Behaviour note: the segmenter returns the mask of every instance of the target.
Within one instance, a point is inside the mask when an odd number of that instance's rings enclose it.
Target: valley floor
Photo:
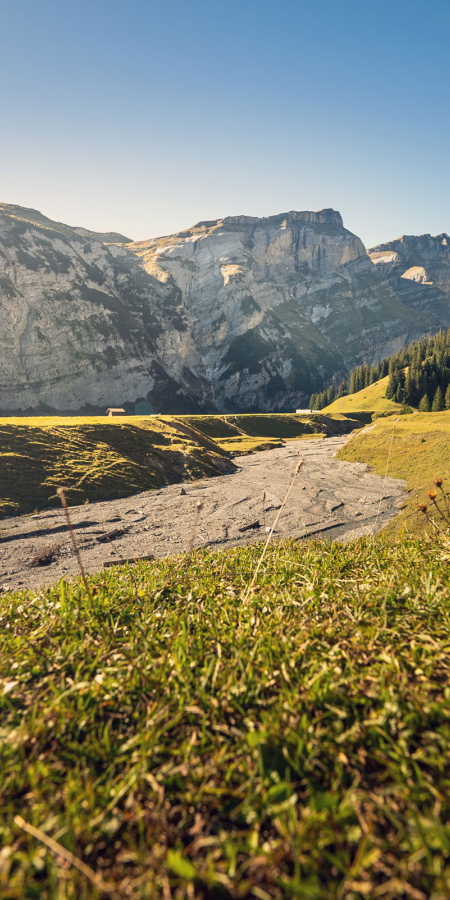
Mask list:
[[[357,462],[344,462],[333,457],[346,440],[342,437],[303,441],[290,441],[288,445],[237,458],[235,473],[183,484],[175,484],[129,497],[74,507],[71,515],[86,570],[94,573],[115,560],[149,556],[166,557],[181,553],[188,546],[222,549],[264,540],[277,515],[300,458],[305,459],[273,537],[301,539],[310,536],[340,539],[359,537],[379,531],[395,516],[404,500],[404,482],[390,478],[384,480]],[[0,589],[7,591],[17,588],[37,589],[79,572],[61,509],[5,520],[0,524]],[[53,559],[46,567],[30,565],[47,554]],[[197,513],[198,500],[202,504]]]

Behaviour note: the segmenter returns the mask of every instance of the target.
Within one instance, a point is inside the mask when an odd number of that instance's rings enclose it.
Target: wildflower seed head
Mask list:
[[[424,503],[420,503],[418,506],[418,508],[421,512],[426,513],[427,509],[427,505]]]
[[[434,479],[434,483],[437,487],[441,487],[442,485],[442,478],[438,477]]]
[[[437,492],[434,489],[427,492],[427,496],[432,500],[434,500],[436,496]]]

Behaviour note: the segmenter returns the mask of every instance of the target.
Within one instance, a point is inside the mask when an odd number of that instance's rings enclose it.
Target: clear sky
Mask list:
[[[284,211],[333,207],[340,210],[348,228],[361,236],[367,246],[405,234],[450,232],[450,98],[450,4],[445,0],[225,0],[0,0],[0,200],[37,208],[53,219],[98,230],[118,230],[137,240],[172,233],[200,221],[234,214],[269,215]]]

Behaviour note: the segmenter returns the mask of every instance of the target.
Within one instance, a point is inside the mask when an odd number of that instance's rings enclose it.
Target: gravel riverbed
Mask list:
[[[200,481],[172,485],[116,500],[100,502],[72,508],[70,513],[86,572],[96,572],[115,561],[149,556],[162,557],[182,553],[190,544],[220,549],[264,540],[281,506],[299,460],[304,461],[276,527],[274,539],[289,537],[300,540],[323,535],[325,539],[346,540],[379,531],[396,515],[405,498],[405,483],[396,479],[384,479],[370,472],[365,465],[337,460],[334,455],[348,438],[331,438],[291,441],[284,446],[234,459],[238,471]],[[0,590],[7,591],[19,588],[36,589],[79,573],[62,509],[44,510],[36,516],[16,517],[0,521]]]

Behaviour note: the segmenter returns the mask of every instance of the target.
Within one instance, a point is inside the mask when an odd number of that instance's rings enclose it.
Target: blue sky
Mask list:
[[[99,230],[118,230],[137,240],[169,233],[201,221],[233,214],[268,215],[293,209],[339,208],[349,229],[360,235],[367,246],[403,234],[450,231],[450,134],[449,69],[450,5],[446,0],[371,2],[348,0],[164,0],[0,0],[0,200],[40,209],[51,218]]]

